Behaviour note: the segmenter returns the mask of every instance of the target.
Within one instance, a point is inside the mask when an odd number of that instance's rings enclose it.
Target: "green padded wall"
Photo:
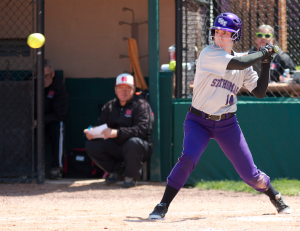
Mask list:
[[[98,105],[101,104],[103,105],[107,102],[115,97],[114,88],[115,82],[115,78],[66,78],[65,84],[69,99],[68,110],[65,127],[65,142],[66,150],[69,150],[73,148],[84,148],[84,144],[86,139],[82,131],[90,125],[94,125],[99,117],[99,109]]]
[[[267,98],[262,100],[257,100],[253,98],[242,98],[238,103],[237,118],[252,154],[256,166],[263,171],[273,179],[278,178],[300,179],[299,163],[300,159],[299,152],[300,148],[299,135],[300,124],[298,119],[300,112],[300,100],[288,98],[284,99]],[[223,153],[216,141],[211,140],[207,148],[201,157],[197,166],[190,176],[186,184],[194,184],[201,180],[222,180],[226,179],[235,180],[241,180],[230,162]],[[186,114],[191,103],[190,99],[180,99],[173,102],[173,142],[174,146],[173,159],[173,166],[182,152],[183,134],[183,124]]]

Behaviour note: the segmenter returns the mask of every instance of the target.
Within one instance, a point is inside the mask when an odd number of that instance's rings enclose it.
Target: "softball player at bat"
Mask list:
[[[240,40],[242,35],[242,23],[239,17],[232,13],[222,13],[216,19],[213,26],[210,30],[210,39],[212,44],[203,49],[198,59],[194,81],[193,97],[191,106],[184,122],[184,134],[183,151],[181,156],[168,177],[165,192],[161,201],[155,208],[153,212],[149,215],[149,219],[162,219],[165,215],[171,202],[178,192],[184,185],[191,172],[193,171],[201,155],[207,147],[210,139],[215,139],[244,182],[256,190],[265,194],[269,197],[272,203],[280,214],[290,214],[291,210],[284,200],[282,195],[275,190],[270,183],[269,177],[255,166],[252,156],[242,132],[237,121],[235,113],[237,109],[237,93],[242,86],[249,90],[255,97],[262,98],[264,97],[268,85],[270,64],[275,47],[268,44],[257,52],[243,56],[236,53],[232,50],[234,44]],[[252,68],[252,64],[263,60],[260,77]]]

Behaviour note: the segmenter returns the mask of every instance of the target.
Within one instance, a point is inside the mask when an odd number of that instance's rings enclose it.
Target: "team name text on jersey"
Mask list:
[[[233,83],[227,80],[223,79],[214,79],[212,82],[211,86],[214,87],[220,87],[228,90],[235,94],[237,94],[239,89],[240,88]]]

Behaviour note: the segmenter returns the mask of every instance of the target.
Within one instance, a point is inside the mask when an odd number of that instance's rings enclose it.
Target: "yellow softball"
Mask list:
[[[45,38],[43,34],[37,33],[32,33],[34,34],[30,34],[27,39],[27,44],[32,48],[39,48],[43,46],[45,42]]]
[[[176,61],[171,61],[169,64],[169,68],[171,71],[175,71],[176,67]]]

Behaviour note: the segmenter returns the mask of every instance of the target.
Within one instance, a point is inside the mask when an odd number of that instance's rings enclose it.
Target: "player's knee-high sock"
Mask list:
[[[268,190],[263,193],[266,194],[268,196],[269,196],[270,199],[275,200],[275,196],[280,193],[274,189],[270,183],[270,186]]]
[[[162,203],[166,203],[167,205],[168,208],[170,204],[174,198],[177,194],[179,190],[176,189],[168,185],[167,185],[162,199],[161,202]]]

